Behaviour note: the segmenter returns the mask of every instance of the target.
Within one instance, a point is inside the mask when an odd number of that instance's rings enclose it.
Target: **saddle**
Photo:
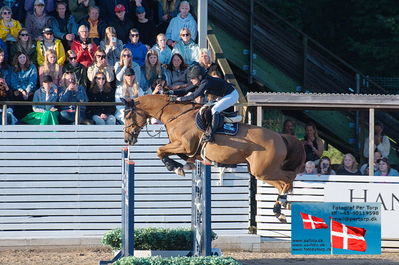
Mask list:
[[[237,134],[239,127],[238,123],[242,120],[242,116],[237,113],[239,112],[233,111],[234,112],[227,111],[223,111],[221,114],[223,118],[220,123],[215,133],[229,135],[233,136]],[[205,132],[212,120],[212,116],[211,109],[212,105],[206,104],[200,109],[196,115],[196,125],[198,129]]]

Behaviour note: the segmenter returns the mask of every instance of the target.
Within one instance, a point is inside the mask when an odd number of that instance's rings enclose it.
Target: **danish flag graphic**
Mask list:
[[[324,219],[317,217],[301,212],[300,212],[302,219],[304,227],[304,229],[323,229],[328,228],[328,226],[325,222]]]
[[[352,250],[357,251],[366,251],[367,245],[365,238],[364,238],[366,231],[364,228],[361,228],[344,225],[344,224],[332,220],[331,227],[331,242],[332,248],[336,248]]]

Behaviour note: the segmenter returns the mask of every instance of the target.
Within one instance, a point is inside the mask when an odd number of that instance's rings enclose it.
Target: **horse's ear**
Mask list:
[[[134,109],[135,105],[135,103],[133,99],[131,100],[127,100],[124,98],[120,98],[121,102],[125,104],[125,109]]]

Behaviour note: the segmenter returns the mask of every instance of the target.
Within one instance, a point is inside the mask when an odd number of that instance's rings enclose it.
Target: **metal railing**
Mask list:
[[[36,105],[41,105],[46,106],[44,105],[59,106],[75,106],[75,119],[74,123],[75,125],[79,125],[80,120],[79,115],[81,106],[115,106],[124,105],[124,103],[120,102],[34,102],[28,101],[30,102],[22,101],[0,101],[0,107],[2,104],[2,124],[3,126],[7,125],[7,110],[8,106],[29,105],[31,106]]]

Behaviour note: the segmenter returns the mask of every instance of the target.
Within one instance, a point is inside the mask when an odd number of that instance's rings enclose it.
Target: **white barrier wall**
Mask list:
[[[13,244],[42,244],[49,239],[65,239],[64,244],[80,244],[86,239],[96,243],[106,231],[120,226],[121,216],[120,202],[121,198],[121,149],[124,145],[122,126],[0,126],[0,246],[9,246]],[[191,227],[191,172],[184,177],[179,176],[167,171],[155,152],[158,147],[168,142],[165,130],[160,131],[159,137],[153,138],[143,130],[136,145],[131,149],[131,157],[136,161],[136,214],[135,227]],[[249,177],[246,167],[240,166],[227,172],[224,177],[224,186],[218,186],[218,168],[212,168],[212,229],[220,235],[248,234],[249,199],[248,194]],[[151,134],[156,134],[162,127],[158,125],[148,126]]]
[[[382,227],[382,247],[387,249],[394,248],[399,249],[399,239],[398,230],[395,224],[399,219],[399,177],[380,177],[358,176],[298,176],[295,182],[293,191],[288,197],[289,201],[298,202],[351,202],[383,202]],[[257,213],[258,235],[262,236],[264,240],[278,240],[287,241],[291,239],[291,214],[289,210],[282,210],[287,216],[288,224],[282,224],[274,217],[272,209],[277,196],[275,188],[258,180],[257,209]]]

